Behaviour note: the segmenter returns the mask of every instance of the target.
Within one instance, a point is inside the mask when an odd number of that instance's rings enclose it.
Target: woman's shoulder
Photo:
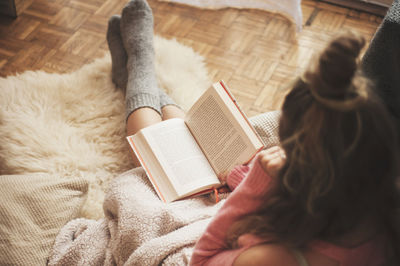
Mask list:
[[[276,244],[267,243],[254,246],[247,249],[238,256],[233,265],[236,266],[242,266],[262,265],[267,266],[271,265],[294,266],[298,266],[297,261],[290,249],[282,245]]]

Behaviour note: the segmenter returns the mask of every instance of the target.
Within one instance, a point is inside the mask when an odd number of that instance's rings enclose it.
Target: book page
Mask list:
[[[152,151],[152,150],[148,143],[145,139],[142,132],[140,131],[134,135],[127,137],[128,141],[140,162],[146,173],[155,190],[162,201],[169,202],[177,198],[177,193],[165,173],[162,167]]]
[[[251,159],[263,146],[262,142],[251,127],[246,119],[234,103],[230,96],[224,89],[214,87],[206,91],[189,111],[185,120],[192,133],[203,150],[215,171],[219,173],[229,170],[236,165],[244,163]]]
[[[154,126],[143,129],[143,134],[151,147],[160,164],[167,175],[176,191],[179,196],[185,195],[193,191],[197,191],[201,188],[213,185],[219,184],[218,178],[185,123],[182,119],[170,119]]]

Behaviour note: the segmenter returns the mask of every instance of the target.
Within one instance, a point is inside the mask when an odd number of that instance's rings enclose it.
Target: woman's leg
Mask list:
[[[161,121],[161,109],[160,104],[159,89],[157,85],[154,62],[153,33],[153,18],[151,9],[145,0],[132,0],[123,9],[120,24],[122,42],[127,55],[127,62],[126,67],[128,76],[125,95],[126,107],[126,123],[127,135],[133,135],[141,129]],[[140,165],[135,155],[131,153],[136,167]]]
[[[109,21],[107,34],[107,38],[112,60],[112,80],[118,87],[125,90],[126,110],[126,127],[127,135],[133,135],[141,129],[167,119],[184,116],[184,112],[175,104],[171,98],[158,88],[157,83],[154,64],[153,31],[153,18],[151,10],[149,6],[145,0],[132,0],[123,8],[122,17],[116,16],[112,16]],[[133,152],[131,152],[135,166],[141,166]]]
[[[164,91],[160,91],[160,103],[162,115],[162,120],[167,120],[173,118],[181,118],[183,119],[185,115],[184,111],[177,105],[176,104]]]
[[[184,111],[180,108],[174,105],[167,105],[163,107],[162,106],[161,112],[162,110],[162,120],[167,120],[173,118],[181,118],[183,119],[185,115]]]
[[[152,108],[148,108],[144,107],[136,110],[131,113],[128,117],[126,123],[126,132],[127,136],[133,135],[141,129],[157,123],[162,122],[161,117],[158,112],[154,111]],[[139,161],[132,150],[130,150],[134,164],[136,167],[140,166],[140,162]]]

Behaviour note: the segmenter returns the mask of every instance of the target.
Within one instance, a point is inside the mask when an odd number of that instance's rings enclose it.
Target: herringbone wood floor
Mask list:
[[[155,21],[155,33],[167,38],[174,38],[191,47],[205,57],[210,76],[213,81],[223,79],[230,86],[244,111],[250,116],[279,107],[290,83],[297,74],[304,70],[310,58],[325,45],[330,38],[343,29],[352,29],[360,32],[369,41],[383,18],[377,16],[311,0],[302,0],[303,20],[303,31],[296,34],[291,23],[282,16],[258,10],[248,10],[226,9],[214,11],[197,9],[192,7],[153,0],[148,0],[153,10]],[[108,18],[112,15],[120,13],[127,0],[21,0],[24,9],[16,20],[0,16],[0,77],[28,70],[43,70],[51,72],[68,72],[76,69],[109,51],[105,38]]]

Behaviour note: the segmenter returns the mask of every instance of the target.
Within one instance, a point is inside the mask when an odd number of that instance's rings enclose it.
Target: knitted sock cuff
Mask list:
[[[179,108],[181,108],[171,97],[162,90],[160,88],[160,106],[161,110],[164,106],[171,105],[173,105]]]
[[[160,98],[152,94],[141,93],[130,97],[126,99],[126,120],[127,120],[130,114],[136,110],[145,107],[150,108],[154,110],[161,116],[160,99]]]

